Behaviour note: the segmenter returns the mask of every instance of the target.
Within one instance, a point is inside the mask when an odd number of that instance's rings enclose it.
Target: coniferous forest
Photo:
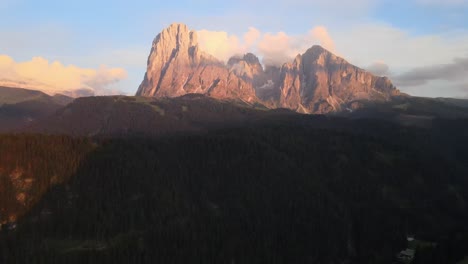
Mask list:
[[[466,120],[435,120],[432,129],[412,128],[379,121],[362,120],[348,123],[338,128],[318,128],[310,122],[281,121],[205,132],[154,137],[133,136],[119,137],[78,137],[31,134],[5,134],[0,137],[0,263],[271,263],[397,263],[396,254],[410,246],[407,237],[414,237],[417,242],[414,263],[457,263],[468,255],[468,124]]]

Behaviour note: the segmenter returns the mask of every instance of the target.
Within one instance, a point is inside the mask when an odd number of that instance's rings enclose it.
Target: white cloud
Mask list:
[[[375,75],[380,76],[387,76],[390,74],[390,70],[388,65],[385,62],[381,61],[376,61],[365,69]]]
[[[359,24],[345,30],[341,29],[333,31],[334,39],[338,50],[342,56],[352,63],[361,67],[370,65],[367,69],[378,74],[388,75],[402,91],[421,96],[458,96],[461,92],[456,88],[460,80],[459,73],[462,69],[456,67],[463,64],[457,62],[456,58],[468,57],[468,31],[458,30],[435,34],[414,35],[404,30],[389,25],[373,23],[375,24]],[[451,72],[458,73],[457,78],[452,78]],[[374,63],[379,62],[380,66]]]
[[[263,34],[262,38],[258,45],[258,52],[262,55],[263,59],[263,63],[267,65],[276,65],[278,66],[291,60],[296,55],[300,52],[298,47],[294,47],[296,43],[294,39],[285,33],[283,32],[279,32],[275,34],[267,33]]]
[[[383,61],[390,66],[391,69],[397,73],[406,71],[412,68],[438,64],[449,63],[456,57],[468,55],[468,32],[450,32],[439,34],[413,35],[406,31],[388,25],[376,24],[359,24],[345,30],[333,31],[337,48],[342,55],[353,63],[362,66],[371,64],[377,61]]]
[[[51,62],[41,57],[34,57],[32,60],[24,62],[17,62],[7,55],[0,55],[0,84],[5,86],[20,87],[40,90],[50,94],[61,93],[73,95],[78,91],[84,90],[97,95],[113,93],[117,91],[112,91],[111,86],[115,83],[126,78],[127,74],[125,70],[120,68],[109,68],[103,65],[96,69],[81,68],[73,65],[66,66],[58,61]]]
[[[251,52],[256,53],[263,58],[263,63],[267,65],[274,65],[279,66],[284,63],[292,61],[296,55],[302,53],[315,44],[319,44],[330,51],[335,52],[335,44],[328,31],[324,26],[318,26],[313,28],[309,31],[303,34],[295,35],[289,35],[285,32],[269,33],[262,33],[257,29],[252,27],[244,34],[242,39],[235,35],[231,35],[223,31],[214,31],[202,30],[198,31],[199,39],[199,43],[202,50],[226,62],[232,56]]]
[[[249,49],[254,45],[256,44],[261,35],[261,32],[257,29],[253,27],[250,27],[247,33],[244,34],[244,37],[243,37],[246,48]]]
[[[328,31],[324,26],[316,26],[304,34],[294,35],[289,35],[285,32],[271,33],[263,33],[256,47],[259,54],[263,59],[263,63],[267,65],[272,65],[279,66],[284,63],[292,61],[297,54],[301,54],[314,45],[320,45],[332,52],[336,52],[335,43]]]
[[[321,26],[317,26],[302,34],[291,35],[285,32],[266,33],[252,27],[241,38],[226,32],[218,32],[210,33],[212,46],[221,47],[222,60],[239,53],[252,52],[258,55],[266,65],[281,65],[286,62],[292,61],[296,55],[304,52],[314,44],[318,44],[353,63],[378,75],[390,76],[403,91],[415,91],[415,84],[421,84],[420,91],[415,93],[420,95],[451,94],[448,89],[437,90],[445,82],[448,87],[455,87],[458,81],[451,78],[445,78],[446,74],[443,65],[452,65],[454,58],[468,56],[468,32],[461,30],[436,34],[413,35],[407,31],[386,24],[370,23],[366,24],[355,24],[345,28],[331,29]],[[424,77],[414,81],[412,77]],[[429,74],[436,77],[425,76]],[[426,69],[431,71],[426,74]],[[205,30],[206,34],[211,31]],[[202,49],[206,48],[202,44]]]
[[[245,51],[242,50],[241,43],[238,37],[234,35],[230,35],[226,32],[222,31],[217,31],[200,30],[198,33],[198,38],[200,46],[202,50],[212,55],[221,60],[226,61],[232,56]]]
[[[318,26],[309,31],[313,38],[319,41],[320,45],[332,52],[336,52],[336,49],[335,44],[328,31],[324,26]]]

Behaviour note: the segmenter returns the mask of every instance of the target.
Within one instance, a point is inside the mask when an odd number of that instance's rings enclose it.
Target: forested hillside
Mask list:
[[[13,227],[9,225],[0,232],[0,262],[5,263],[392,263],[397,252],[407,247],[406,236],[415,236],[423,245],[417,252],[415,263],[454,263],[468,255],[467,207],[468,195],[468,136],[466,122],[437,121],[433,130],[400,127],[376,121],[354,123],[361,129],[320,129],[309,123],[284,121],[233,129],[217,130],[201,134],[147,138],[95,139],[95,147],[88,140],[38,136],[2,136],[0,142],[12,141],[1,153],[26,145],[30,147],[32,153],[63,153],[55,158],[44,158],[42,164],[51,171],[57,166],[64,169],[57,172],[63,183],[51,188],[42,201]],[[15,160],[28,160],[28,151],[11,152]],[[60,138],[60,151],[53,147]],[[82,153],[88,153],[81,163]]]
[[[51,96],[39,91],[25,89],[4,87],[0,87],[0,132],[8,132],[13,130],[17,130],[22,127],[27,126],[34,122],[42,119],[54,113],[55,111],[73,101],[73,98],[58,94],[53,96]]]
[[[43,194],[52,186],[68,181],[71,176],[75,173],[85,155],[91,151],[92,146],[89,140],[85,139],[75,139],[65,136],[51,136],[29,135],[0,135],[0,225],[9,222],[14,222],[39,201]]]

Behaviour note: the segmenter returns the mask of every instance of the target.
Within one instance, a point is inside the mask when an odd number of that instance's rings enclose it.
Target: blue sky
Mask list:
[[[333,45],[333,51],[351,62],[378,74],[390,76],[401,90],[415,95],[468,97],[468,4],[468,0],[350,0],[288,0],[266,1],[262,0],[216,1],[146,1],[106,1],[0,0],[0,12],[2,19],[0,26],[0,54],[7,63],[0,64],[2,72],[10,72],[7,67],[16,67],[13,79],[18,77],[24,68],[35,73],[27,78],[36,78],[41,72],[29,69],[41,63],[24,64],[32,61],[34,57],[40,57],[51,63],[57,60],[61,65],[50,68],[50,76],[60,73],[76,81],[72,83],[62,82],[71,87],[83,84],[93,89],[102,89],[103,93],[116,89],[131,95],[135,92],[144,75],[147,58],[153,38],[165,27],[174,22],[186,23],[190,28],[224,34],[205,34],[207,39],[228,37],[226,41],[239,40],[237,44],[228,43],[229,48],[223,52],[253,51],[264,57],[279,55],[268,48],[283,40],[287,42],[285,58],[315,44],[323,44],[323,34]],[[243,35],[254,27],[259,36],[253,45],[245,45]],[[318,28],[322,34],[312,34]]]

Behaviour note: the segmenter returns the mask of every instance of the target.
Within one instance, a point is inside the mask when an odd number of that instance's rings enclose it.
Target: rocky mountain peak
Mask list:
[[[153,42],[148,60],[147,70],[144,79],[137,92],[137,95],[157,97],[176,97],[191,93],[205,94],[217,98],[227,98],[251,102],[256,100],[255,93],[252,86],[244,82],[235,74],[231,74],[229,69],[219,60],[201,50],[197,40],[197,32],[189,30],[185,24],[172,24],[157,35]]]
[[[331,54],[331,52],[319,45],[314,45],[305,52],[308,53],[306,52],[320,53],[326,53]]]
[[[202,94],[217,98],[239,100],[247,102],[258,102],[273,108],[280,107],[287,108],[304,113],[325,113],[342,110],[357,101],[364,100],[388,100],[399,93],[388,78],[374,76],[370,73],[353,65],[322,47],[317,45],[313,46],[304,53],[297,55],[293,61],[285,63],[281,68],[271,67],[263,68],[258,57],[251,53],[230,58],[226,65],[217,59],[201,50],[198,44],[196,31],[191,31],[185,24],[173,24],[164,30],[154,39],[148,61],[148,67],[143,81],[138,90],[137,95],[156,97],[175,97],[191,93]]]
[[[227,65],[230,66],[234,65],[241,62],[244,62],[249,65],[252,66],[256,67],[259,66],[261,67],[261,65],[260,61],[258,57],[252,53],[246,53],[245,55],[241,56],[237,55],[230,58],[228,61]]]
[[[227,65],[230,70],[240,77],[247,79],[252,81],[263,74],[263,68],[257,56],[251,53],[248,53],[243,56],[234,56],[229,59]]]
[[[248,63],[251,65],[260,65],[260,62],[258,57],[252,53],[248,53],[244,55],[243,59]]]
[[[343,59],[338,57],[334,54],[322,47],[318,45],[314,45],[314,46],[308,49],[303,55],[304,61],[307,61],[311,63],[315,63],[318,65],[325,66],[338,61],[339,60],[340,60],[344,63],[348,63]]]

